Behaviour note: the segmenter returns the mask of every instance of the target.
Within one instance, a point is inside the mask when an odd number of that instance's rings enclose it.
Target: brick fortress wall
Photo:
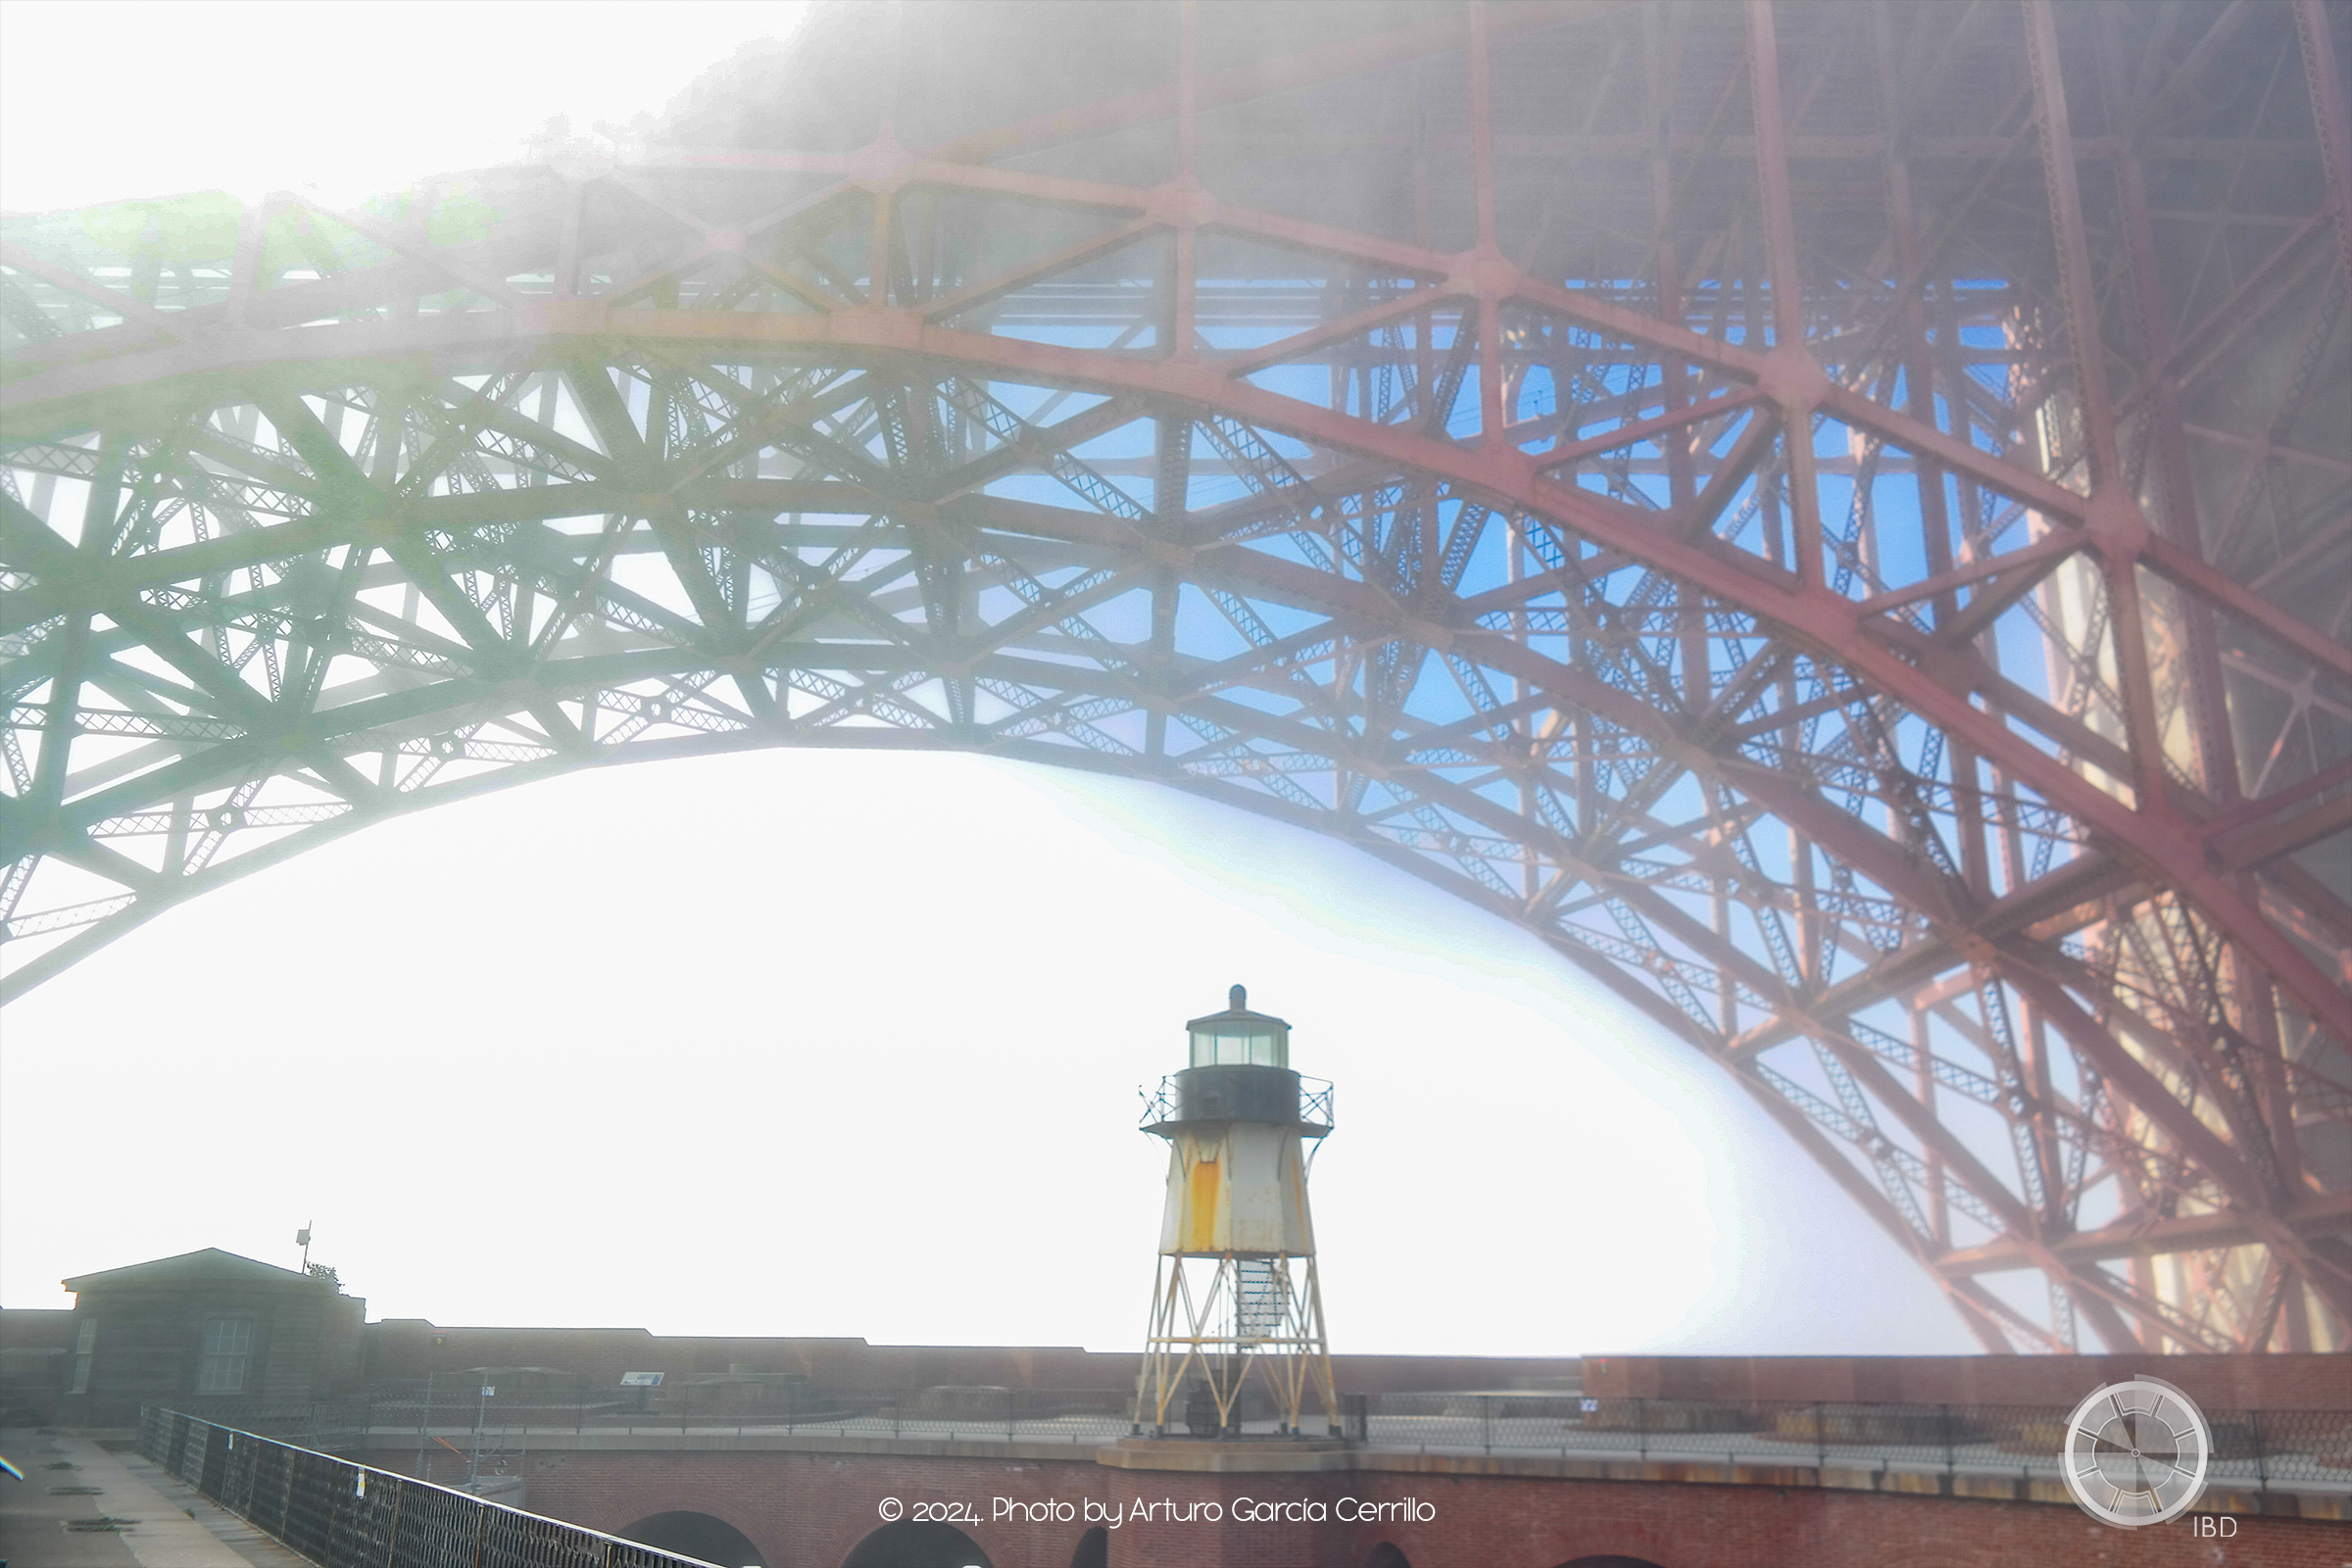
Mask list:
[[[2107,1528],[2063,1505],[1771,1487],[1566,1480],[1429,1469],[1237,1475],[1115,1469],[1085,1458],[707,1450],[534,1453],[524,1460],[529,1509],[614,1533],[654,1514],[686,1508],[725,1520],[757,1544],[769,1568],[835,1568],[881,1524],[882,1502],[968,1506],[979,1522],[960,1526],[996,1568],[1068,1568],[1090,1524],[1087,1503],[1123,1521],[1107,1533],[1109,1568],[1367,1568],[1383,1542],[1399,1548],[1411,1568],[1555,1568],[1588,1556],[1624,1556],[1667,1568],[2339,1568],[2352,1559],[2352,1527],[2320,1521],[2241,1516],[2227,1542],[2199,1536],[2189,1519],[2136,1532]],[[1245,1498],[1259,1504],[1320,1504],[1321,1519],[1237,1519]],[[1386,1522],[1343,1519],[1343,1499],[1390,1507]],[[1012,1517],[996,1517],[999,1496],[1022,1506]],[[370,1461],[403,1469],[389,1454],[370,1454]],[[1044,1517],[1058,1502],[1071,1517]]]

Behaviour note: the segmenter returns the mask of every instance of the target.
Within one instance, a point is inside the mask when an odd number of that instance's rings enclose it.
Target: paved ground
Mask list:
[[[0,1451],[27,1475],[22,1485],[0,1474],[0,1568],[310,1568],[306,1561],[134,1453],[109,1453],[90,1441],[14,1429],[0,1433]],[[72,1521],[116,1520],[115,1529],[71,1530]]]

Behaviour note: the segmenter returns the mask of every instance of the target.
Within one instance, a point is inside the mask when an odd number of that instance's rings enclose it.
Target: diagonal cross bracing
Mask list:
[[[2322,462],[2352,386],[2344,272],[2343,94],[2323,7],[2257,9],[2222,30],[2076,7],[1876,8],[1761,1],[1677,17],[1670,52],[1638,6],[1493,4],[1361,39],[1299,37],[1177,94],[1148,86],[935,137],[932,151],[654,148],[623,167],[511,170],[457,222],[420,193],[409,227],[270,204],[207,224],[9,222],[0,290],[0,958],[15,993],[173,903],[384,816],[617,758],[793,744],[965,749],[1153,779],[1329,833],[1525,927],[1739,1079],[1930,1270],[1988,1346],[2344,1347],[2352,1324],[2352,469]],[[1159,179],[1084,139],[1182,122],[1185,163]],[[1263,102],[1310,105],[1272,146],[1209,117]],[[2236,90],[2236,74],[2302,87],[2299,110]],[[260,239],[215,255],[156,236],[233,231]],[[1349,203],[1372,169],[1397,199]]]

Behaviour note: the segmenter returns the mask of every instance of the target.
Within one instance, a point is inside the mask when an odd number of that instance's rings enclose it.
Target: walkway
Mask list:
[[[111,1453],[91,1440],[13,1429],[0,1433],[0,1448],[28,1478],[21,1484],[0,1475],[0,1563],[10,1568],[310,1568],[308,1562],[135,1453]],[[98,1528],[71,1529],[75,1522],[104,1521]]]

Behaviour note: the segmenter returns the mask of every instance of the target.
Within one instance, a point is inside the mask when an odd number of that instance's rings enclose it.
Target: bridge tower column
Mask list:
[[[1248,1009],[1245,987],[1234,985],[1228,1009],[1190,1021],[1190,1065],[1163,1079],[1146,1108],[1143,1131],[1167,1140],[1170,1152],[1159,1259],[1133,1418],[1136,1434],[1167,1435],[1171,1414],[1195,1435],[1240,1436],[1245,1388],[1253,1375],[1272,1400],[1279,1435],[1298,1436],[1302,1406],[1310,1394],[1321,1404],[1333,1437],[1341,1430],[1327,1342],[1306,1187],[1308,1150],[1332,1130],[1332,1088],[1326,1081],[1304,1079],[1289,1065],[1289,1026],[1284,1020]]]

